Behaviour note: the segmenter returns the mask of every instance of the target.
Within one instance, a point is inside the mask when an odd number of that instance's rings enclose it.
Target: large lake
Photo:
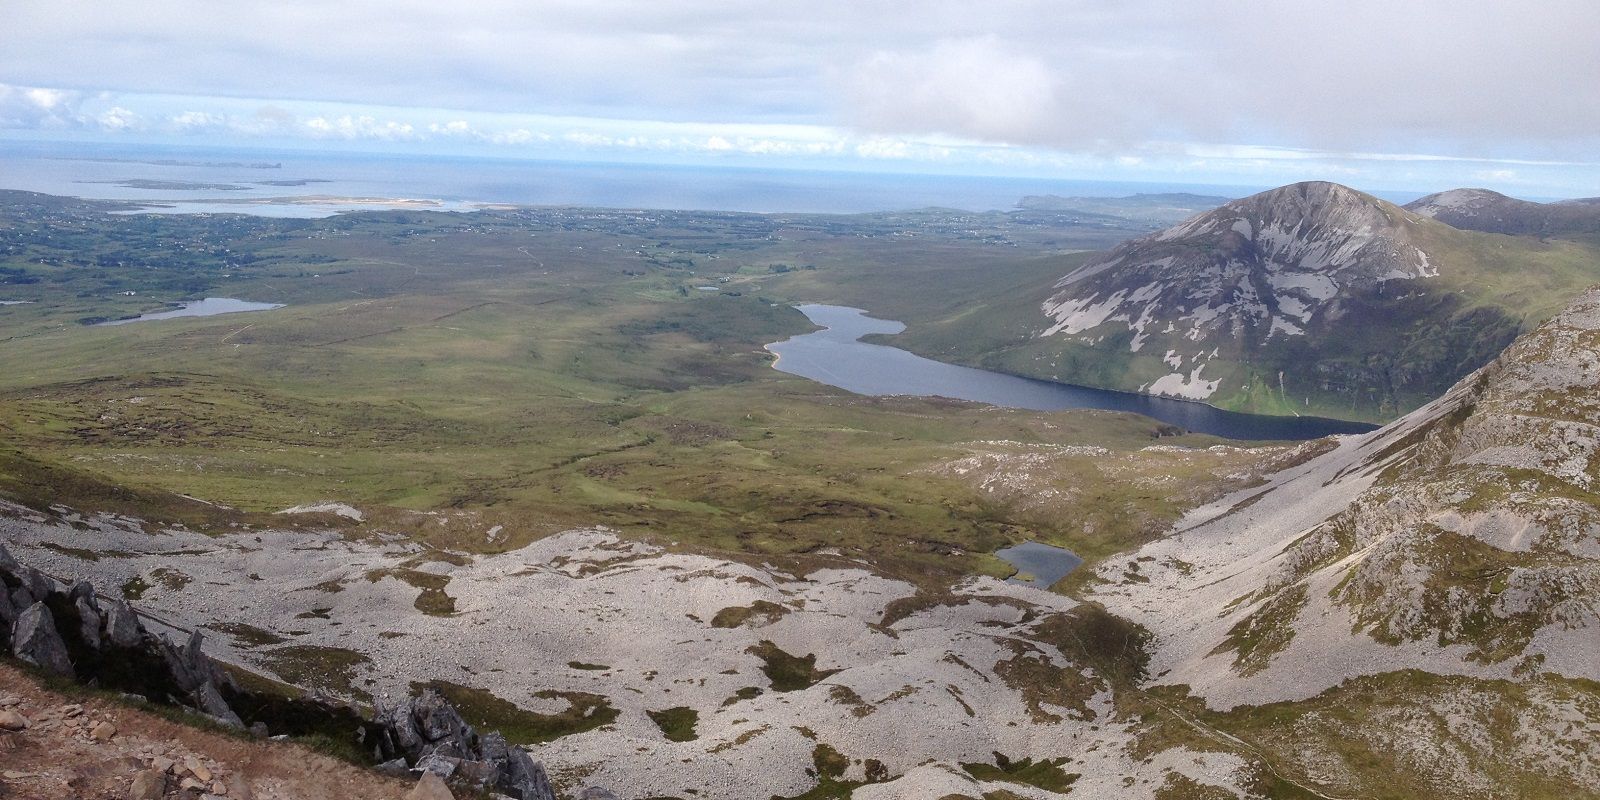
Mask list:
[[[905,330],[902,323],[868,317],[862,309],[810,303],[797,308],[813,322],[826,328],[766,346],[778,356],[774,368],[863,395],[937,396],[1033,410],[1098,409],[1138,413],[1200,433],[1245,440],[1299,440],[1372,430],[1375,425],[1312,417],[1264,416],[1225,411],[1200,403],[1049,382],[934,361],[897,348],[861,342],[860,337],[870,334],[895,334]]]

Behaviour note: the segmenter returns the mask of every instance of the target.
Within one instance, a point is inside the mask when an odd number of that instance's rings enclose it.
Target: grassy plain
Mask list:
[[[36,301],[0,310],[0,492],[23,502],[81,504],[205,525],[310,523],[404,531],[451,549],[504,550],[568,526],[602,524],[684,547],[771,556],[838,548],[921,582],[966,573],[1007,574],[992,550],[1030,537],[1097,554],[1123,549],[1173,517],[1239,456],[1191,456],[1174,480],[1138,489],[1091,460],[1058,469],[1081,490],[1069,507],[1027,511],[938,466],[972,454],[977,442],[1101,446],[1159,473],[1173,472],[1141,450],[1163,432],[1153,420],[1118,413],[1022,413],[936,399],[869,399],[776,373],[761,345],[811,329],[790,301],[844,302],[910,320],[951,313],[971,298],[1007,293],[1060,269],[1052,254],[1106,243],[1131,232],[1095,225],[1016,223],[1008,216],[946,212],[830,217],[553,209],[467,214],[380,211],[316,221],[232,217],[109,216],[71,201],[12,195],[3,227],[0,297]],[[159,309],[169,302],[204,295],[287,303],[281,310],[104,327],[81,323]],[[361,525],[335,516],[284,517],[271,512],[320,501],[348,502],[368,514]],[[1216,440],[1183,436],[1174,443],[1208,446]]]

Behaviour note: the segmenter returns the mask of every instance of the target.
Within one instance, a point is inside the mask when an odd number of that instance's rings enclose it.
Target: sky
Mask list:
[[[1434,189],[1479,185],[1524,197],[1600,196],[1600,5],[1593,0],[1405,0],[1105,0],[755,2],[751,0],[481,0],[465,3],[413,0],[203,0],[7,0],[0,12],[0,139],[280,147],[541,158],[1254,185],[1327,178],[1370,189]]]

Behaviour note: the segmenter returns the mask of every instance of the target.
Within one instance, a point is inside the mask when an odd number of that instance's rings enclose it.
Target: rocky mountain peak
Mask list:
[[[1540,203],[1514,198],[1491,190],[1478,188],[1462,188],[1431,194],[1407,204],[1405,208],[1421,216],[1428,217],[1460,229],[1512,235],[1531,235],[1556,237],[1600,235],[1600,208],[1595,198],[1572,200],[1556,203]]]
[[[1160,232],[1124,244],[1063,277],[1042,310],[1055,321],[1041,335],[1071,337],[1094,346],[1122,346],[1137,354],[1152,336],[1163,338],[1171,373],[1140,386],[1141,391],[1204,399],[1216,391],[1216,380],[1204,380],[1201,374],[1218,347],[1232,350],[1257,348],[1276,338],[1298,337],[1339,320],[1351,295],[1381,293],[1388,282],[1436,278],[1440,272],[1427,253],[1413,243],[1413,228],[1429,223],[1393,205],[1344,186],[1327,182],[1306,182],[1285,186],[1229,203]]]

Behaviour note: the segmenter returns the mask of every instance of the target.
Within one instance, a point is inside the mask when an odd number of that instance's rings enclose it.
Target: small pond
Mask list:
[[[1007,582],[1047,589],[1082,564],[1083,559],[1067,549],[1032,541],[1028,541],[995,552],[995,555],[1015,567],[1019,572]]]
[[[96,324],[103,326],[113,326],[140,322],[187,317],[201,317],[243,312],[264,311],[283,307],[283,304],[255,302],[229,298],[206,298],[201,300],[185,302],[178,308],[166,311],[149,313],[137,317],[107,321]]]

